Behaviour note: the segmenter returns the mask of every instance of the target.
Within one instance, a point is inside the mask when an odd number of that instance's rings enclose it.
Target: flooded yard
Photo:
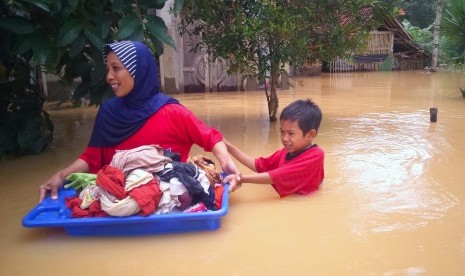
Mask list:
[[[416,71],[392,72],[343,73],[293,79],[291,89],[279,92],[280,110],[295,99],[312,98],[323,111],[323,120],[315,142],[325,150],[325,182],[318,191],[308,196],[291,196],[281,199],[270,185],[245,184],[230,197],[228,214],[222,219],[221,227],[214,231],[174,234],[122,237],[72,237],[61,228],[22,228],[21,221],[24,215],[37,204],[39,186],[49,175],[73,161],[85,147],[89,139],[97,109],[93,107],[49,111],[55,126],[54,143],[41,155],[7,159],[0,162],[0,180],[1,234],[0,275],[338,275],[465,275],[465,100],[461,97],[459,87],[465,88],[465,74]],[[267,156],[282,146],[279,137],[279,123],[269,123],[266,99],[263,91],[173,95],[206,123],[220,130],[227,139],[253,156]],[[437,123],[430,123],[430,107],[438,107]],[[199,147],[193,147],[192,154],[203,153]],[[243,173],[251,172],[238,163]]]

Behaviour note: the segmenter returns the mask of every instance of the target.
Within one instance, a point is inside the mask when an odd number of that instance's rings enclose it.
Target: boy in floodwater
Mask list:
[[[322,114],[320,109],[311,99],[299,100],[293,102],[284,108],[280,116],[280,125],[281,141],[284,147],[268,157],[262,157],[254,158],[248,155],[229,142],[225,140],[226,145],[230,154],[243,164],[256,173],[239,176],[233,175],[229,175],[224,179],[224,183],[229,182],[231,192],[241,187],[242,183],[271,184],[282,198],[290,194],[296,194],[306,195],[318,189],[324,178],[324,152],[318,145],[313,143],[318,131],[322,118]]]

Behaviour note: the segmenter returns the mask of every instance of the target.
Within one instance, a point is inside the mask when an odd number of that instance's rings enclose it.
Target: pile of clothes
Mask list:
[[[162,214],[174,212],[192,212],[221,209],[221,201],[224,190],[220,173],[216,170],[215,163],[210,159],[201,155],[190,157],[186,163],[180,162],[179,155],[167,151],[156,145],[150,145],[128,150],[121,150],[116,152],[110,164],[102,168],[97,174],[81,173],[75,173],[68,176],[65,188],[73,187],[79,192],[78,196],[66,198],[66,205],[72,212],[72,217],[93,217],[112,216],[123,217],[137,214],[145,216],[153,214]]]

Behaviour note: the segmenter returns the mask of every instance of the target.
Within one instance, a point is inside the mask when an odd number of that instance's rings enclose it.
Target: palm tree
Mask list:
[[[436,17],[434,22],[434,26],[433,43],[432,58],[431,71],[435,72],[437,70],[439,51],[439,36],[440,26],[442,14],[443,4],[443,0],[437,0],[436,11]]]
[[[450,0],[450,4],[446,7],[444,17],[441,28],[444,35],[448,37],[455,47],[463,53],[464,63],[465,65],[465,0]]]

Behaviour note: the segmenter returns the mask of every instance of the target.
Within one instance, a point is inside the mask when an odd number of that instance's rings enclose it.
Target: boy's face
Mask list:
[[[293,122],[289,120],[281,120],[280,123],[281,141],[283,145],[289,153],[296,153],[306,148],[311,145],[312,145],[312,141],[316,135],[316,131],[312,129],[304,135],[303,132],[299,126],[298,121]]]

